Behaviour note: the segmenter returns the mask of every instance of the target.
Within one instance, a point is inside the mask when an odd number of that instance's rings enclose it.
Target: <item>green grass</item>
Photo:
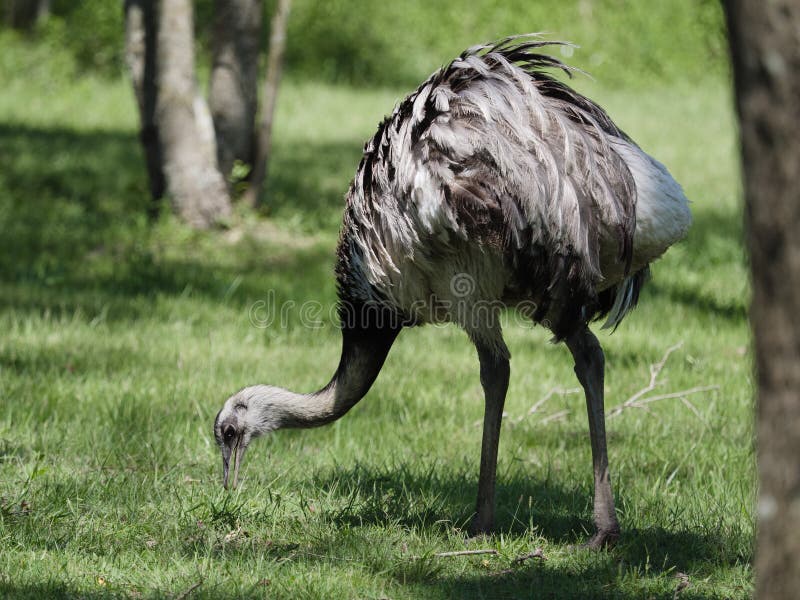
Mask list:
[[[566,348],[549,345],[547,332],[510,321],[506,329],[513,360],[499,468],[497,535],[469,547],[497,548],[497,556],[435,558],[435,552],[461,549],[476,490],[482,405],[476,356],[465,335],[449,326],[404,331],[370,395],[345,418],[323,430],[280,432],[250,448],[240,490],[225,494],[210,424],[224,397],[245,384],[264,381],[306,391],[324,384],[338,361],[339,339],[329,320],[316,330],[303,327],[299,304],[316,300],[326,315],[336,300],[331,269],[343,194],[358,161],[361,145],[401,93],[288,82],[281,94],[266,220],[242,214],[228,232],[191,233],[166,215],[152,227],[143,219],[147,188],[136,135],[134,105],[124,82],[57,82],[35,72],[5,75],[0,98],[0,404],[0,596],[19,598],[175,597],[201,581],[191,598],[502,598],[547,597],[672,598],[682,571],[692,582],[680,598],[745,598],[751,596],[755,478],[747,270],[741,243],[740,202],[731,101],[724,82],[629,91],[580,82],[641,145],[667,164],[693,200],[694,226],[688,239],[659,262],[639,307],[613,335],[599,334],[607,355],[606,405],[615,406],[647,384],[650,366],[679,340],[659,379],[658,393],[716,384],[719,390],[688,397],[696,412],[676,398],[653,403],[649,411],[629,409],[608,423],[611,466],[624,537],[614,550],[595,554],[568,551],[591,530],[591,463],[584,403],[579,394],[555,394],[532,416],[527,410],[552,389],[577,387]],[[257,301],[296,302],[283,326],[254,327],[252,308]],[[515,565],[512,559],[538,546],[548,558]]]
[[[556,38],[574,42],[581,48],[564,54],[574,64],[586,69],[606,81],[633,87],[655,79],[682,80],[717,76],[727,71],[727,48],[722,5],[716,0],[662,0],[653,3],[636,0],[472,0],[467,11],[459,0],[405,0],[401,3],[376,2],[372,0],[293,0],[287,33],[286,70],[294,76],[315,81],[386,86],[414,86],[428,73],[472,45],[526,32],[547,32]],[[114,75],[124,69],[124,14],[115,2],[76,2],[57,0],[47,24],[26,35],[45,47],[46,63],[71,61],[76,69]],[[194,0],[196,36],[200,63],[209,65],[213,32],[214,0]],[[264,23],[269,23],[277,1],[264,2]]]

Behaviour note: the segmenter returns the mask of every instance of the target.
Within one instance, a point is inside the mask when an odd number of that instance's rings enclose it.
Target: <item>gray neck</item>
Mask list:
[[[301,394],[280,388],[265,386],[253,386],[251,399],[253,404],[251,411],[257,423],[253,423],[255,429],[264,431],[282,428],[310,428],[327,424],[340,418],[366,395],[381,369],[391,346],[399,332],[399,329],[343,330],[342,354],[338,368],[329,383],[319,391],[308,394]]]

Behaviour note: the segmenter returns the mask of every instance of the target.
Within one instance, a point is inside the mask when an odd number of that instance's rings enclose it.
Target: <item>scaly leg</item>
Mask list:
[[[496,468],[498,448],[503,409],[509,380],[510,368],[505,347],[500,351],[483,346],[477,345],[480,364],[480,379],[485,393],[485,410],[476,514],[471,525],[471,535],[487,534],[491,531],[494,523]]]
[[[597,339],[587,326],[567,338],[566,343],[574,358],[575,364],[575,372],[585,392],[588,412],[594,475],[594,519],[596,532],[585,545],[592,549],[597,549],[614,544],[620,535],[620,528],[617,520],[610,481],[604,417],[604,354]]]

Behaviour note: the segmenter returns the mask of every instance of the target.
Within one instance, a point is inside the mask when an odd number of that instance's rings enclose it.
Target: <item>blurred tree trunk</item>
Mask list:
[[[800,197],[800,100],[800,4],[795,0],[725,0],[741,131],[742,155],[745,179],[745,210],[753,283],[751,318],[754,335],[758,382],[758,464],[760,481],[757,514],[756,590],[758,598],[796,599],[800,587],[800,402]]]
[[[51,0],[38,0],[37,7],[36,22],[39,24],[46,22],[50,15],[51,7]]]
[[[156,63],[156,45],[157,23],[155,0],[125,0],[125,59],[131,77],[140,117],[140,139],[144,152],[150,186],[152,200],[151,217],[157,215],[158,201],[164,196],[166,186],[162,164],[162,156],[155,116],[157,92]]]
[[[156,50],[158,95],[156,99],[155,118],[161,144],[165,179],[174,210],[184,221],[195,227],[206,229],[230,214],[230,201],[225,181],[217,167],[213,128],[207,104],[199,93],[195,75],[192,0],[160,0],[159,5]]]
[[[29,29],[35,25],[43,23],[49,17],[51,2],[50,0],[4,0],[4,5],[5,21],[8,26],[17,29]]]
[[[264,85],[262,101],[261,116],[256,145],[255,158],[250,184],[243,197],[245,203],[254,207],[258,204],[263,184],[266,179],[268,162],[271,150],[272,128],[274,114],[282,71],[286,40],[286,32],[291,4],[291,0],[279,0],[272,20],[269,47],[268,65]]]
[[[236,160],[252,165],[254,156],[255,123],[258,100],[258,72],[263,13],[262,0],[214,0],[213,62],[209,94],[209,100],[216,135],[218,160],[221,172],[227,179]]]

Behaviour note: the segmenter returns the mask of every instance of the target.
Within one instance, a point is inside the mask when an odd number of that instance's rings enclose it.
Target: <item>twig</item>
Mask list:
[[[681,402],[691,410],[700,422],[701,421],[704,425],[708,426],[708,425],[697,408],[685,397],[681,397]]]
[[[653,396],[634,402],[627,401],[615,407],[609,412],[608,417],[616,416],[624,410],[628,408],[646,408],[647,404],[657,401],[676,398],[683,398],[688,395],[720,389],[718,385],[708,385],[706,386],[699,386],[680,391],[662,394]]]
[[[544,404],[556,394],[564,396],[565,395],[578,393],[583,390],[580,388],[571,388],[567,389],[559,387],[553,387],[541,398],[533,404],[529,410],[523,415],[510,419],[512,424],[517,424],[524,420],[525,418],[538,412]],[[483,422],[481,421],[476,422],[476,426]]]
[[[516,557],[512,562],[512,567],[516,567],[522,564],[527,560],[533,558],[541,558],[542,560],[546,560],[542,548],[536,548],[535,550],[526,554]],[[489,574],[490,577],[501,577],[513,574],[516,570],[514,568],[507,568]]]
[[[650,365],[650,378],[647,385],[635,393],[625,401],[611,409],[607,415],[608,418],[616,416],[629,408],[635,408],[646,409],[646,405],[656,401],[674,398],[681,398],[692,410],[699,419],[705,423],[696,408],[685,400],[685,396],[702,392],[718,389],[718,385],[699,386],[676,392],[661,394],[645,397],[649,393],[655,390],[658,378],[665,366],[668,358],[674,351],[682,347],[683,342],[679,342],[667,349],[659,361]]]
[[[203,584],[203,579],[200,580],[176,596],[173,600],[183,600]]]
[[[655,401],[674,398],[680,398],[689,395],[706,391],[716,390],[719,389],[719,385],[708,385],[706,386],[699,386],[676,392],[666,393],[646,398],[638,403],[643,405]]]
[[[539,422],[539,424],[544,424],[560,419],[564,417],[570,413],[570,409],[565,409],[551,414],[546,417],[542,418]]]
[[[511,562],[516,565],[524,563],[527,560],[533,558],[540,558],[543,560],[547,560],[543,552],[542,548],[536,548],[535,550],[526,554],[517,557]]]
[[[545,395],[530,408],[527,415],[531,415],[538,411],[540,407],[554,395],[557,394],[564,395],[573,394],[581,392],[581,388],[575,388],[565,389],[558,387],[554,387],[548,391]]]
[[[457,556],[480,555],[488,554],[497,555],[498,551],[495,549],[479,549],[477,550],[466,550],[460,551],[442,552],[434,554],[435,557],[452,557]]]
[[[710,430],[710,426],[706,419],[705,419],[696,407],[685,397],[681,398],[682,403],[690,409],[694,413],[697,418],[706,428]]]
[[[678,598],[683,590],[691,586],[690,578],[687,574],[682,572],[678,572],[673,576],[679,581],[674,592],[673,599],[674,600]]]
[[[664,367],[671,353],[683,346],[683,341],[681,341],[666,350],[661,360],[654,364],[650,365],[650,380],[647,386],[643,388],[629,398],[626,402],[633,404],[637,402],[639,398],[652,391],[655,389],[657,379]]]

